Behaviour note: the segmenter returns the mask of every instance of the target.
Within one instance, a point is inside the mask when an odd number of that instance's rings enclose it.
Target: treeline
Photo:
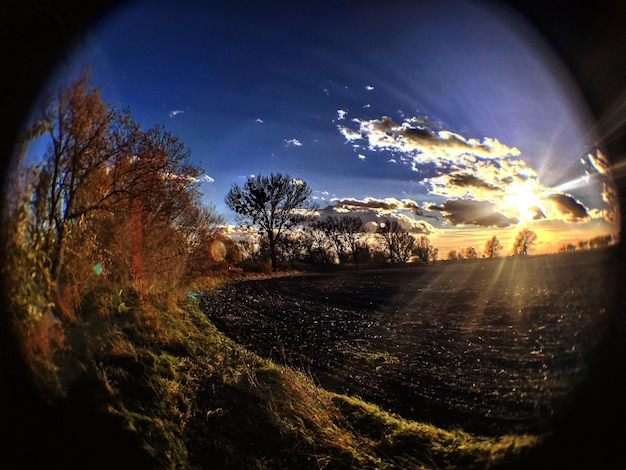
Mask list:
[[[228,207],[238,214],[240,223],[256,230],[259,236],[256,240],[252,237],[241,241],[244,264],[247,270],[269,269],[276,270],[279,264],[285,266],[301,264],[319,265],[376,262],[405,263],[412,262],[431,263],[438,260],[439,251],[425,235],[417,236],[409,232],[397,221],[388,219],[366,227],[358,216],[351,215],[318,217],[313,215],[316,211],[310,203],[311,190],[305,181],[280,174],[273,174],[269,176],[251,176],[243,186],[233,185],[225,200]],[[527,255],[537,240],[537,234],[525,227],[518,233],[513,246],[512,255]],[[486,242],[482,256],[486,258],[502,257],[503,247],[498,237],[494,236]],[[475,259],[481,257],[475,247],[469,247],[463,250],[450,250],[446,260]]]
[[[481,255],[474,246],[463,249],[454,249],[449,251],[447,258],[450,261],[466,259],[491,258],[497,258],[503,256],[504,247],[500,241],[496,236],[492,236],[486,243]],[[512,255],[527,255],[537,240],[537,234],[531,230],[524,228],[517,235],[512,248]]]
[[[429,238],[423,235],[418,237],[410,233],[396,222],[387,220],[381,223],[378,228],[372,231],[363,226],[361,219],[355,216],[330,216],[322,218],[314,218],[291,229],[283,235],[275,249],[276,268],[272,268],[270,243],[264,232],[259,236],[252,235],[238,242],[242,252],[241,266],[246,270],[255,271],[268,271],[274,269],[294,269],[318,266],[394,263],[399,264],[413,262],[430,263],[436,261],[438,256],[438,249],[432,245]]]
[[[426,263],[433,261],[437,258],[438,250],[432,246],[427,236],[416,237],[395,221],[385,220],[373,227],[365,227],[361,219],[352,215],[319,217],[314,215],[316,209],[310,203],[311,189],[306,182],[281,174],[249,177],[243,186],[233,185],[226,197],[226,205],[239,215],[240,223],[256,230],[260,236],[256,241],[245,240],[241,242],[247,259],[263,263],[264,259],[270,260],[271,270],[276,270],[279,265],[303,263],[318,265],[375,262],[407,263],[414,258]]]
[[[559,247],[559,252],[563,253],[586,250],[595,249],[599,249],[607,247],[611,245],[614,241],[612,235],[602,235],[586,240],[579,240],[576,244],[570,243],[564,244]]]

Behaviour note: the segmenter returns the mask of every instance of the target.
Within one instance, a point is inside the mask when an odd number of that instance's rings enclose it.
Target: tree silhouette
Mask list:
[[[528,255],[528,251],[532,248],[532,245],[536,242],[537,238],[536,233],[532,231],[527,228],[525,228],[519,232],[516,238],[514,246],[514,255]]]
[[[331,247],[325,232],[322,221],[316,221],[315,223],[309,224],[304,227],[304,231],[309,240],[308,247],[311,259],[322,264],[333,263],[332,256]]]
[[[438,249],[434,248],[431,243],[429,238],[426,236],[422,236],[417,239],[413,252],[417,257],[426,263],[434,262],[438,254]]]
[[[388,253],[389,260],[393,263],[405,263],[409,261],[412,252],[415,244],[415,238],[403,228],[395,221],[384,220],[378,227],[377,233],[383,237]]]
[[[236,184],[232,186],[225,199],[226,205],[241,217],[242,222],[258,227],[268,242],[272,270],[277,270],[277,248],[280,244],[284,233],[305,218],[298,214],[298,210],[306,208],[312,192],[308,184],[301,180],[291,179],[289,175],[277,174],[272,174],[268,177],[260,175],[249,177],[243,187]]]
[[[485,257],[490,258],[496,258],[500,256],[503,248],[502,244],[496,236],[494,236],[487,241],[485,246],[484,253]]]
[[[324,219],[318,221],[311,225],[310,233],[318,232],[322,233],[328,245],[333,248],[340,263],[345,263],[350,257],[356,264],[358,257],[359,251],[362,247],[360,238],[363,231],[363,225],[362,221],[359,217],[351,216],[335,217],[337,216],[329,216]]]

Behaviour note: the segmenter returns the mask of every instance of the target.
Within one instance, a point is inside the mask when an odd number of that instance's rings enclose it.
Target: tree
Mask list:
[[[305,219],[298,211],[307,207],[312,192],[309,186],[304,181],[281,174],[272,174],[268,177],[262,175],[249,177],[243,187],[234,184],[229,191],[225,199],[226,205],[241,217],[242,222],[258,227],[268,241],[272,270],[277,270],[277,248],[280,244],[284,233]]]
[[[487,241],[484,250],[484,256],[488,258],[496,258],[500,256],[503,248],[501,243],[497,237],[493,236],[492,238]]]
[[[395,221],[384,220],[378,227],[377,233],[382,236],[388,253],[389,260],[393,263],[405,263],[409,261],[412,252],[415,244],[415,238],[403,228]]]
[[[88,88],[87,76],[83,76],[45,104],[40,121],[35,125],[46,129],[50,144],[42,164],[37,168],[32,203],[34,218],[33,230],[40,236],[49,255],[50,271],[53,281],[60,277],[71,229],[82,219],[97,210],[107,210],[122,193],[116,183],[119,167],[116,162],[125,157],[133,142],[139,128],[130,120],[129,114],[120,113],[102,101],[99,92]]]
[[[476,259],[478,258],[478,254],[476,249],[474,248],[476,247],[467,247],[465,251],[465,258],[468,259]]]
[[[422,236],[418,238],[413,249],[414,255],[424,262],[428,263],[435,260],[438,255],[438,250],[431,245],[430,239],[426,236]]]
[[[362,221],[359,217],[351,216],[343,216],[340,220],[339,228],[343,244],[346,248],[346,254],[351,256],[354,263],[358,263],[358,258],[359,252],[362,248],[360,237],[364,230]]]
[[[309,224],[304,227],[305,232],[309,238],[309,245],[308,247],[310,259],[314,262],[318,262],[322,264],[332,263],[332,256],[330,244],[328,240],[321,221],[316,221],[315,223]]]
[[[363,232],[363,225],[362,221],[359,217],[349,216],[338,217],[332,216],[328,216],[324,220],[320,220],[311,225],[314,232],[316,230],[323,234],[329,244],[334,250],[340,264],[344,263],[350,258],[357,264],[359,251],[362,248],[360,240],[360,236]]]
[[[536,233],[532,231],[527,228],[525,228],[519,232],[516,238],[514,246],[514,255],[528,255],[528,251],[532,248],[532,245],[536,242],[537,238]]]
[[[112,282],[125,287],[130,281],[138,291],[146,293],[148,286],[155,288],[159,284],[169,290],[175,282],[180,282],[193,245],[220,220],[213,206],[202,207],[198,180],[201,170],[190,163],[190,151],[179,139],[159,127],[144,131],[132,119],[130,112],[119,112],[103,101],[97,89],[91,88],[85,75],[47,101],[31,135],[39,135],[44,128],[50,143],[40,165],[29,168],[33,194],[24,202],[29,208],[30,222],[29,243],[47,253],[46,269],[51,280],[60,290],[72,288],[77,298],[98,283],[98,272],[94,277],[94,266]]]
[[[7,308],[20,339],[25,355],[42,376],[56,374],[56,349],[65,341],[75,341],[64,333],[67,320],[82,326],[100,325],[105,315],[112,314],[122,298],[140,301],[132,317],[157,327],[157,309],[150,308],[151,302],[169,300],[180,293],[191,248],[201,236],[200,227],[210,233],[216,216],[212,208],[202,208],[198,180],[201,170],[190,164],[190,152],[177,138],[158,127],[144,132],[128,112],[119,112],[102,100],[99,91],[90,87],[84,75],[55,94],[44,105],[40,117],[25,133],[21,145],[36,137],[45,138],[49,148],[39,157],[40,163],[27,166],[22,159],[17,169],[23,181],[11,198],[6,218],[11,236],[2,241],[8,249],[0,270],[11,273],[10,282],[11,303]],[[76,338],[81,337],[79,350],[85,349],[84,336],[72,334]],[[105,340],[98,336],[87,340],[97,343]]]

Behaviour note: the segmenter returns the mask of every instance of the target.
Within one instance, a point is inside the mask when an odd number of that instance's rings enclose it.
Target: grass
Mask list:
[[[425,424],[406,420],[356,398],[329,392],[316,386],[306,374],[278,365],[253,354],[221,334],[199,309],[196,299],[188,298],[182,306],[157,311],[158,329],[141,323],[142,307],[128,303],[124,311],[112,307],[110,315],[94,314],[68,332],[66,340],[73,348],[63,353],[60,370],[64,371],[69,407],[76,395],[72,383],[86,383],[100,410],[99,419],[116,424],[116,431],[132,437],[137,452],[154,468],[377,468],[483,468],[509,461],[540,442],[536,436],[503,436],[496,439],[474,436],[460,431],[447,431]],[[117,449],[107,449],[113,456]]]

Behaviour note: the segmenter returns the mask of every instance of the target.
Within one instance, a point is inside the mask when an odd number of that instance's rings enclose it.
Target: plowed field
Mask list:
[[[304,371],[326,389],[357,395],[401,416],[487,435],[528,432],[533,433],[550,430],[554,418],[566,405],[571,390],[585,378],[589,357],[604,334],[606,312],[610,301],[608,286],[612,284],[605,271],[607,250],[559,255],[448,262],[424,266],[411,265],[373,269],[364,268],[236,282],[202,297],[202,308],[218,328],[238,342],[261,355]]]

